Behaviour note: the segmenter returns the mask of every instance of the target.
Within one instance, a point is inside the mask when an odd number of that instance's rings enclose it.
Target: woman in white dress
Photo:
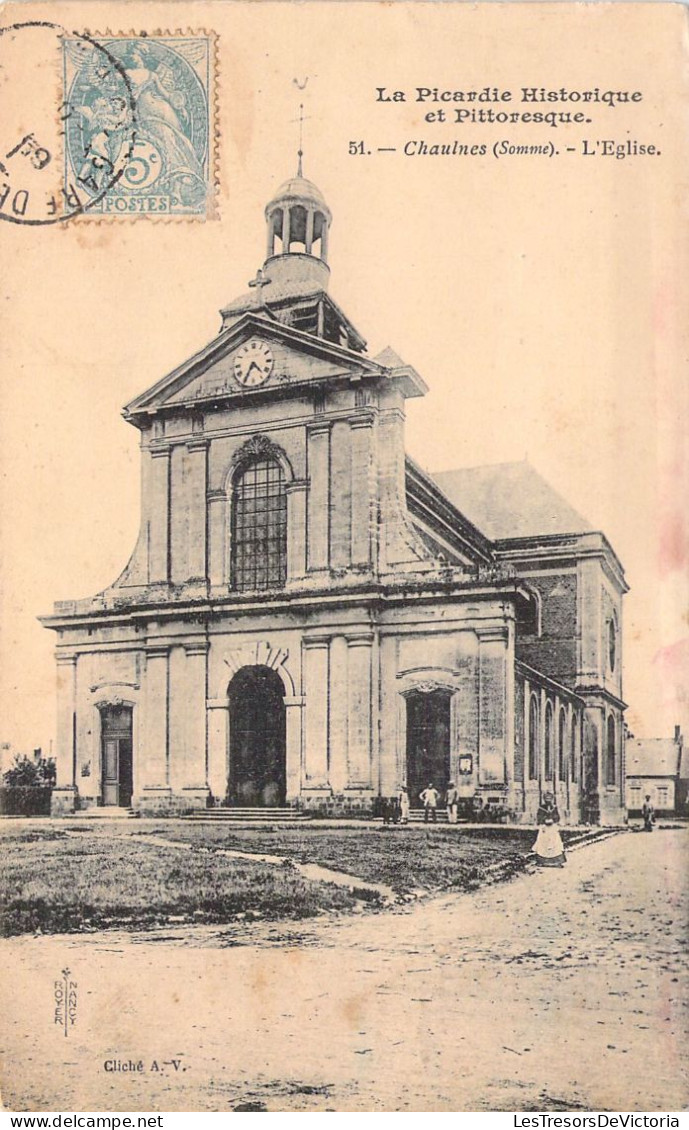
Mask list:
[[[563,866],[566,861],[563,843],[557,826],[560,822],[560,817],[553,794],[545,793],[537,814],[537,822],[540,827],[533,849],[538,864],[542,866]]]

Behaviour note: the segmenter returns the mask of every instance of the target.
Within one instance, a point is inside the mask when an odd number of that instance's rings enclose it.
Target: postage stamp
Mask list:
[[[214,38],[209,34],[129,35],[63,36],[62,46],[63,117],[65,122],[63,184],[64,193],[76,191],[86,196],[85,213],[94,216],[170,216],[212,218],[215,209]]]

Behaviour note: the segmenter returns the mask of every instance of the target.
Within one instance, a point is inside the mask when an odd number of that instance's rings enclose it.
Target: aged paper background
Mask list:
[[[46,228],[2,223],[3,357],[2,463],[4,580],[1,738],[20,750],[49,749],[54,732],[53,639],[35,620],[57,600],[95,593],[119,574],[137,537],[139,511],[138,436],[120,419],[120,407],[215,335],[219,308],[243,289],[264,258],[263,205],[296,165],[298,102],[305,101],[305,173],[321,187],[334,214],[331,243],[332,293],[367,338],[372,355],[389,344],[423,375],[431,393],[408,407],[407,449],[429,471],[525,457],[595,526],[605,531],[625,567],[630,585],[624,630],[626,717],[635,736],[668,736],[676,722],[689,729],[686,695],[687,641],[687,263],[688,87],[686,9],[673,5],[343,3],[67,3],[4,5],[1,23],[47,18],[79,32],[211,29],[218,35],[219,219],[203,223],[78,219]],[[415,87],[533,86],[642,91],[638,104],[592,108],[590,126],[562,127],[429,124],[423,116],[439,104],[414,102]],[[154,1033],[156,1018],[139,1009],[136,983],[127,1002],[108,999],[109,954],[104,947],[98,959],[102,976],[88,987],[94,1015],[120,1009],[137,1033]],[[486,157],[404,156],[407,140],[488,142]],[[494,159],[489,149],[499,140],[576,146],[574,155]],[[582,156],[583,137],[656,144],[660,156]],[[37,1062],[25,1062],[26,1093],[49,1107],[56,1097]],[[34,1000],[21,1002],[42,1025],[41,1002],[54,970],[41,958]],[[80,1109],[79,1077],[89,1060],[88,1044],[70,1047],[74,1109]],[[405,103],[378,102],[376,88],[412,92]],[[373,155],[349,155],[349,143],[362,140]],[[112,1109],[126,1109],[126,1092],[113,1091]],[[309,79],[303,96],[293,83]]]

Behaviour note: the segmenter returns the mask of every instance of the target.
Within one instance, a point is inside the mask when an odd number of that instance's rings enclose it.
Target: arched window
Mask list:
[[[579,724],[577,715],[573,714],[572,718],[571,735],[571,778],[573,782],[577,782],[579,775],[578,769],[579,763],[580,746],[579,737]]]
[[[558,777],[560,781],[565,781],[567,776],[566,765],[566,712],[562,707],[559,714],[558,729]]]
[[[616,729],[614,715],[609,715],[607,722],[606,749],[606,785],[614,785],[616,782]]]
[[[539,736],[539,714],[538,705],[536,697],[532,695],[530,700],[529,715],[528,765],[528,773],[530,781],[538,779],[538,758]]]
[[[615,671],[617,655],[617,627],[615,619],[613,615],[608,622],[607,642],[609,667],[611,672]]]
[[[259,456],[242,463],[234,479],[232,497],[231,560],[231,582],[234,589],[240,591],[264,590],[282,587],[286,579],[286,556],[287,512],[284,474],[279,462],[271,457]]]
[[[545,725],[545,776],[546,780],[552,780],[554,772],[553,741],[553,712],[551,703],[549,701],[546,706]]]

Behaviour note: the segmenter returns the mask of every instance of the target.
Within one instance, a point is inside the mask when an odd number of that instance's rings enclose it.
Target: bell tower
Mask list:
[[[267,237],[266,259],[263,269],[276,285],[282,287],[296,285],[300,289],[327,290],[330,271],[327,263],[329,230],[332,219],[331,212],[320,190],[301,174],[302,163],[300,154],[298,174],[282,185],[266,207]]]
[[[265,207],[266,233],[266,258],[255,278],[249,282],[250,291],[231,302],[221,310],[223,331],[231,327],[243,315],[249,311],[265,315],[301,331],[357,352],[365,351],[366,342],[328,292],[330,273],[328,262],[329,236],[332,214],[320,189],[303,175],[303,156],[301,134],[304,107],[300,107],[300,139],[296,174],[281,185]]]

